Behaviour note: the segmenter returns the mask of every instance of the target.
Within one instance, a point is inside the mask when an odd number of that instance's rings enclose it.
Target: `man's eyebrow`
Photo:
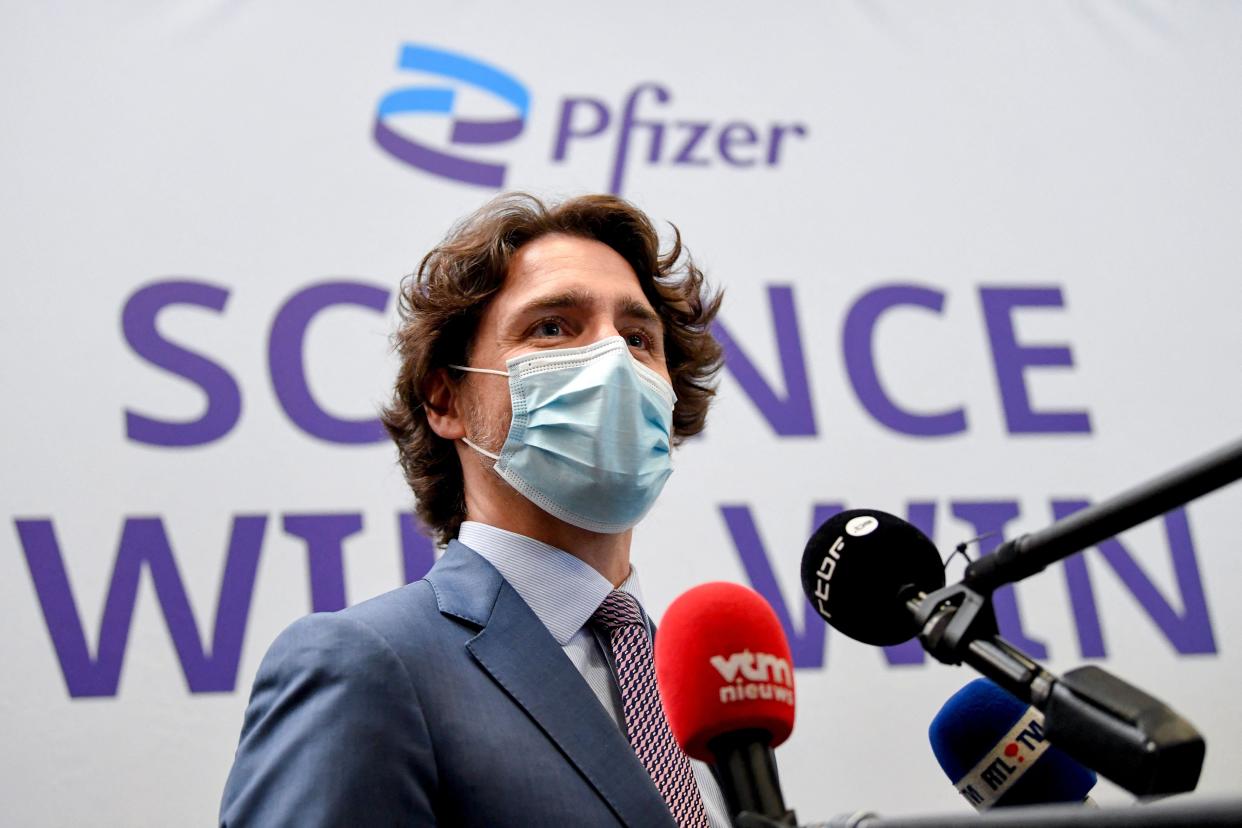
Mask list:
[[[522,306],[521,313],[526,314],[546,310],[590,307],[600,300],[597,296],[587,291],[572,289],[534,299]],[[662,327],[662,320],[649,306],[633,298],[623,299],[618,309],[621,315]]]
[[[595,303],[595,298],[592,294],[579,290],[570,290],[533,299],[522,306],[521,313],[527,313],[535,311],[584,307],[588,307]]]
[[[640,320],[657,326],[662,328],[662,320],[649,306],[634,299],[628,298],[622,302],[620,309],[622,315]]]

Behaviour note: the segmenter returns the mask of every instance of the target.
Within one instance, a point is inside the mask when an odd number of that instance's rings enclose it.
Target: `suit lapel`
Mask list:
[[[441,611],[483,628],[466,646],[476,661],[544,732],[625,824],[640,826],[672,826],[670,811],[619,729],[543,624],[499,573],[477,553],[454,541],[428,578],[435,590]]]

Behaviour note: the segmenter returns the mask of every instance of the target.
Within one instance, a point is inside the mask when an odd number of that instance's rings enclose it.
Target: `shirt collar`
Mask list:
[[[564,646],[587,622],[613,588],[606,578],[584,561],[560,549],[525,536],[478,522],[466,521],[460,527],[458,540],[492,564],[528,605],[560,645]],[[618,589],[632,595],[642,607],[643,602],[636,569],[631,565],[630,575]]]

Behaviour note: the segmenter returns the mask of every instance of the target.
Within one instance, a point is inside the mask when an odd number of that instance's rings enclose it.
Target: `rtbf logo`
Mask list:
[[[425,83],[390,92],[380,100],[374,127],[375,141],[388,153],[421,170],[458,181],[495,188],[504,187],[505,164],[471,158],[449,151],[444,147],[508,142],[522,133],[532,99],[528,90],[509,73],[473,58],[427,46],[406,44],[401,49],[398,65],[400,70],[421,73]],[[620,195],[632,163],[661,168],[743,170],[752,171],[779,167],[792,145],[809,134],[805,124],[792,121],[757,122],[743,118],[702,118],[674,111],[672,90],[665,84],[651,81],[636,84],[616,106],[603,98],[579,94],[561,98],[555,132],[550,138],[550,163],[569,164],[572,148],[584,142],[612,141],[612,156],[607,173],[607,192]],[[444,116],[449,116],[451,127],[446,139],[443,133]]]
[[[383,149],[404,162],[431,173],[467,183],[496,188],[504,187],[505,165],[471,158],[432,147],[409,134],[398,132],[393,122],[400,116],[427,114],[452,117],[448,143],[454,145],[477,145],[503,143],[517,137],[523,131],[531,97],[525,87],[510,75],[497,68],[465,56],[424,46],[407,44],[402,47],[398,63],[400,69],[441,78],[432,85],[411,86],[388,93],[379,103],[373,132],[375,140]],[[468,98],[476,90],[493,98],[490,103],[504,110],[492,117],[466,118],[455,114],[460,98]],[[442,84],[444,79],[466,85],[462,90]],[[475,103],[484,108],[487,97]]]
[[[776,700],[792,706],[794,702],[793,675],[791,665],[786,659],[765,653],[755,653],[745,650],[726,657],[719,655],[713,656],[709,661],[726,683],[718,690],[721,704],[747,700]]]

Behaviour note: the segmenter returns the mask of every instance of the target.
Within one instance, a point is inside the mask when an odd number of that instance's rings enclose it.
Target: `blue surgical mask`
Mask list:
[[[513,420],[499,456],[481,448],[465,437],[464,442],[477,452],[496,461],[494,467],[499,476],[543,510],[572,525],[598,533],[618,533],[635,526],[650,509],[671,473],[671,430],[675,393],[666,379],[634,359],[624,339],[617,335],[583,347],[539,351],[507,360],[507,371],[456,366],[460,370],[508,376]]]

